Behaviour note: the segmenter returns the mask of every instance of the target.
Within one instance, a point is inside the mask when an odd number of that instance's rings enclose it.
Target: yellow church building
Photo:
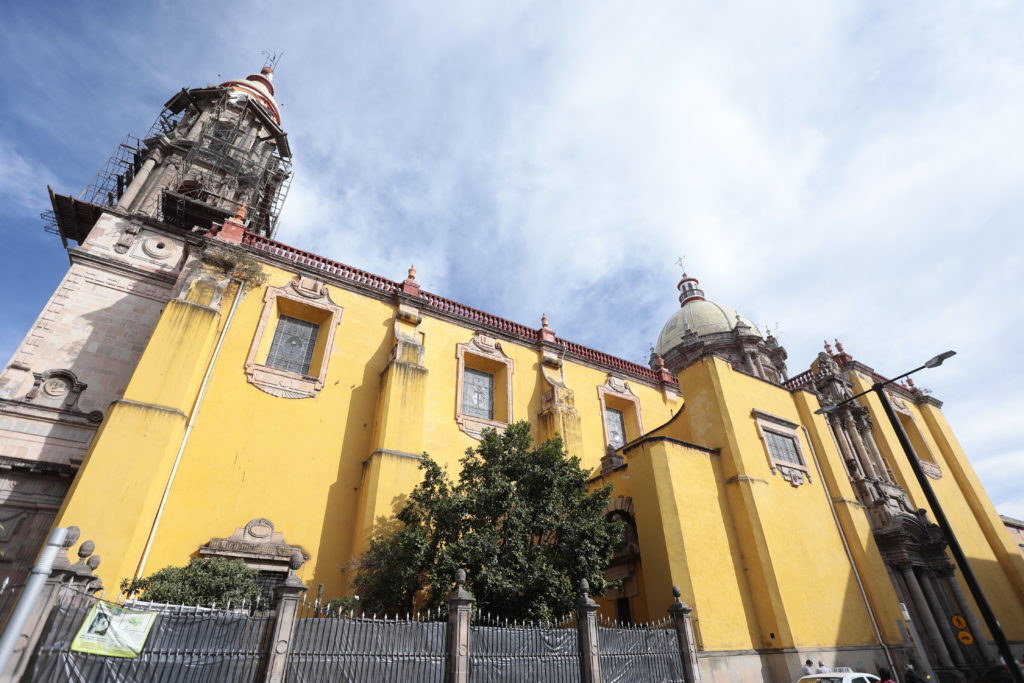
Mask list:
[[[664,325],[647,367],[560,338],[545,319],[535,329],[421,290],[413,268],[404,279],[387,279],[279,242],[273,236],[290,176],[291,152],[274,97],[273,73],[268,67],[259,74],[174,94],[147,137],[130,143],[91,190],[77,198],[52,192],[54,229],[69,247],[70,269],[0,377],[0,455],[8,482],[0,506],[11,576],[24,571],[50,525],[78,525],[104,556],[98,573],[108,587],[199,556],[241,557],[270,584],[282,578],[294,549],[308,558],[298,576],[331,596],[348,594],[351,561],[365,549],[375,525],[389,518],[420,477],[418,466],[424,451],[453,471],[484,430],[527,419],[538,440],[561,434],[568,451],[614,489],[609,515],[627,522],[626,544],[606,573],[622,586],[599,601],[604,616],[637,622],[663,618],[675,584],[692,609],[703,681],[796,680],[806,659],[867,671],[914,662],[945,680],[960,680],[999,659],[880,403],[870,394],[829,414],[815,411],[871,387],[881,377],[840,347],[829,347],[790,376],[783,347],[738,312],[705,296],[698,279],[684,275],[677,288],[681,307]],[[941,402],[910,384],[894,383],[888,395],[1018,658],[1024,650],[1024,561],[941,412]]]

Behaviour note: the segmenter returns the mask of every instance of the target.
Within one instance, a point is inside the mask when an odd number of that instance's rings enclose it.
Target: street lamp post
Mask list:
[[[1008,642],[966,558],[943,510],[921,466],[908,437],[884,390],[886,386],[921,370],[939,366],[947,359],[955,355],[955,351],[948,351],[934,357],[921,366],[884,382],[877,382],[869,389],[836,404],[821,407],[816,413],[821,414],[833,412],[839,407],[871,392],[876,393],[887,417],[894,430],[935,518],[943,534],[956,563],[995,641],[1008,671],[1016,683],[1024,683],[1024,674],[1016,664]]]

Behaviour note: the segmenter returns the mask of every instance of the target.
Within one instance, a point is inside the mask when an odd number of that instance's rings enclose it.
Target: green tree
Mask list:
[[[511,619],[543,620],[563,616],[574,607],[578,579],[587,578],[594,595],[601,595],[607,586],[602,574],[619,544],[622,524],[605,519],[611,486],[593,488],[588,485],[589,472],[580,467],[579,458],[567,456],[560,437],[533,445],[528,421],[511,424],[502,435],[486,429],[478,446],[466,452],[457,484],[452,482],[444,469],[426,455],[421,465],[425,475],[397,516],[398,529],[372,537],[369,550],[355,562],[358,572],[353,585],[366,612],[405,612],[415,606],[430,607],[439,604],[450,590],[457,568],[467,569],[469,585],[481,609]]]
[[[226,605],[229,601],[237,605],[244,599],[251,603],[261,596],[261,588],[256,582],[257,571],[248,567],[242,559],[210,558],[192,558],[185,567],[168,566],[145,578],[129,580],[123,579],[120,585],[121,592],[130,597],[141,593],[141,598],[149,601],[172,604],[203,605]]]

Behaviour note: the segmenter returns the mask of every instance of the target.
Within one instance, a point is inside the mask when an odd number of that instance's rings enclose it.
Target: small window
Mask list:
[[[275,368],[304,375],[308,374],[311,363],[319,329],[319,324],[284,315],[280,315],[279,320],[267,359],[266,365]]]
[[[614,448],[619,448],[626,444],[625,427],[625,421],[623,411],[615,408],[606,407],[605,410],[605,425],[608,444]]]
[[[489,420],[494,420],[494,376],[490,373],[466,367],[464,371],[463,380],[463,397],[462,410],[463,414]]]
[[[811,476],[804,457],[799,435],[800,425],[784,418],[754,409],[751,414],[762,442],[771,473],[778,475],[795,487],[811,481]]]
[[[502,350],[499,340],[477,332],[468,343],[456,345],[457,367],[455,417],[460,429],[474,438],[479,439],[483,429],[492,428],[501,432],[512,420],[512,384],[513,362]]]
[[[799,465],[803,465],[797,446],[796,438],[768,430],[764,430],[765,441],[769,450],[770,455],[774,460]]]
[[[604,385],[597,387],[600,409],[600,413],[603,417],[606,445],[617,449],[638,438],[644,432],[641,420],[639,399],[623,379],[609,374]]]
[[[313,398],[325,385],[327,369],[333,348],[336,329],[341,320],[343,309],[332,301],[324,283],[312,278],[298,276],[282,287],[268,287],[265,293],[263,310],[246,360],[245,371],[249,382],[261,391],[283,398]]]

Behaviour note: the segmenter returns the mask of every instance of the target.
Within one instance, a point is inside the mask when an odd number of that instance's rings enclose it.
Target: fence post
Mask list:
[[[464,588],[467,573],[461,568],[456,571],[456,587],[446,598],[448,609],[448,650],[445,683],[469,683],[469,643],[471,612],[475,599],[469,591]]]
[[[601,678],[598,635],[596,614],[598,606],[589,596],[589,582],[585,579],[581,579],[579,583],[580,596],[577,601],[577,615],[578,645],[580,661],[581,682],[586,683],[601,683]]]
[[[680,653],[687,683],[700,683],[701,679],[696,653],[696,646],[692,622],[692,608],[680,601],[681,591],[677,586],[673,586],[672,591],[675,600],[668,610],[673,622],[678,641]]]
[[[285,679],[287,661],[295,626],[298,603],[303,593],[308,589],[296,575],[296,572],[306,560],[300,552],[295,551],[290,558],[288,575],[285,581],[274,588],[274,593],[277,603],[272,637],[269,642],[273,648],[269,654],[264,679],[265,683],[282,683]]]
[[[80,529],[75,526],[70,526],[61,545],[54,558],[50,573],[43,584],[37,600],[27,618],[15,643],[11,658],[0,677],[0,683],[20,680],[24,674],[42,635],[44,627],[50,614],[61,595],[63,587],[79,582],[83,589],[93,593],[103,587],[92,571],[99,566],[100,557],[93,554],[95,544],[91,541],[82,542],[78,552],[79,561],[72,566],[67,555],[68,551],[80,537]]]

